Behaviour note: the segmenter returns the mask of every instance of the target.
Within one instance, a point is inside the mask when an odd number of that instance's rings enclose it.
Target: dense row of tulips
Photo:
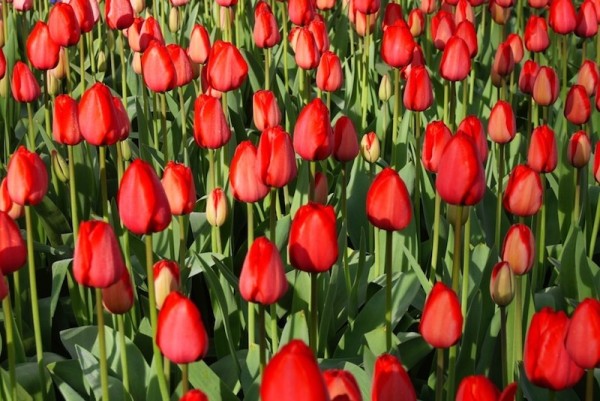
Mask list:
[[[600,393],[595,373],[600,364],[600,269],[594,261],[600,218],[600,202],[594,180],[600,183],[600,143],[591,132],[598,126],[600,72],[591,55],[600,63],[600,1],[547,0],[423,0],[416,4],[362,0],[215,1],[71,0],[50,4],[37,0],[3,0],[0,24],[0,113],[4,126],[0,192],[0,297],[3,301],[2,399],[246,400],[453,400],[592,399]]]

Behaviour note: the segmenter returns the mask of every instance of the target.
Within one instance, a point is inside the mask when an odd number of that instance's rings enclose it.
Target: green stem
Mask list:
[[[503,306],[500,307],[501,329],[500,335],[501,337],[501,351],[502,373],[502,386],[506,387],[508,383],[508,379],[507,362],[508,358],[507,349],[507,328],[506,330],[507,322],[507,315],[506,308]]]
[[[106,162],[106,150],[105,146],[99,146],[99,159],[100,173],[101,195],[101,200],[102,204],[101,206],[102,210],[102,214],[104,221],[108,222],[108,202],[107,185]]]
[[[514,350],[515,356],[514,361],[518,364],[522,359],[522,319],[523,321],[522,312],[523,305],[522,298],[522,276],[515,276],[515,312],[514,319],[515,317],[514,326]],[[516,376],[514,378],[518,381],[519,372],[516,370],[512,373]]]
[[[215,153],[216,151],[212,149],[208,149],[209,167],[209,184],[208,188],[207,193],[210,193],[215,187],[216,189],[216,181],[215,160]]]
[[[431,261],[430,282],[432,283],[436,282],[439,245],[440,233],[439,234],[440,226],[441,202],[441,198],[439,194],[436,189],[435,197],[434,220],[433,233],[432,256]]]
[[[502,203],[503,184],[504,172],[504,156],[505,148],[504,144],[498,144],[498,150],[497,169],[498,173],[497,182],[497,188],[496,195],[497,193],[496,214],[495,237],[495,246],[497,251],[500,252],[501,232]]]
[[[593,401],[594,385],[594,369],[590,369],[587,371],[586,378],[586,391],[585,400],[588,401]]]
[[[260,368],[261,376],[266,364],[266,345],[265,310],[265,305],[258,305],[259,312],[258,314],[259,336],[259,352]]]
[[[595,216],[592,230],[592,234],[590,240],[590,244],[588,250],[588,255],[591,260],[592,258],[595,250],[595,246],[600,225],[600,196],[597,201],[596,208]]]
[[[172,159],[169,153],[169,144],[170,142],[168,136],[166,118],[166,96],[165,92],[160,94],[161,108],[161,128],[163,140],[163,152],[166,161],[172,160]]]
[[[392,346],[392,255],[393,235],[392,231],[386,231],[385,254],[385,266],[386,284],[385,288],[386,300],[385,318],[386,330],[386,350],[391,352]]]
[[[420,219],[421,203],[420,196],[421,168],[421,156],[420,158],[421,149],[420,140],[421,134],[420,113],[416,112],[414,115],[415,133],[415,157],[414,161],[415,165],[415,177],[414,200],[416,231],[418,243],[420,243]]]
[[[81,37],[79,42],[80,70],[81,92],[82,94],[85,89],[85,40]]]
[[[88,53],[90,59],[90,63],[92,71],[93,76],[95,77],[97,72],[96,65],[96,61],[94,57],[93,44],[93,30],[89,32],[88,32],[86,36],[87,36],[87,41],[89,50]]]
[[[580,212],[581,185],[580,183],[581,169],[577,168],[575,171],[575,195],[573,213],[572,220],[573,218],[573,223],[577,224],[579,220]]]
[[[187,362],[186,364],[181,364],[182,376],[182,388],[183,394],[186,394],[189,390],[189,370]]]
[[[367,114],[367,97],[368,93],[367,78],[368,74],[369,46],[369,38],[370,34],[369,30],[369,23],[370,15],[366,15],[366,27],[367,31],[364,39],[363,48],[362,67],[362,71],[361,100],[361,107],[362,113],[361,126],[366,130]]]
[[[270,52],[268,48],[264,50],[265,60],[265,73],[264,71],[265,77],[265,89],[268,90],[270,89]]]
[[[568,51],[567,36],[562,34],[561,40],[562,48],[561,57],[562,79],[561,84],[562,88],[561,93],[561,99],[565,99],[567,87],[567,63]]]
[[[256,317],[255,310],[255,304],[249,301],[248,306],[248,328],[247,326],[248,332],[248,347],[249,349],[254,345],[256,344],[255,337],[255,321]]]
[[[276,312],[277,305],[273,303],[270,307],[270,323],[271,321],[270,331],[272,351],[274,354],[279,348],[278,332],[277,319],[277,310]]]
[[[28,121],[28,129],[29,141],[28,145],[29,149],[31,152],[35,152],[36,142],[36,132],[34,128],[34,124],[33,113],[32,105],[31,103],[27,103]]]
[[[288,58],[288,41],[283,39],[283,55],[282,55],[284,66],[284,80],[285,84],[284,88],[285,94],[288,94],[289,84]],[[283,25],[283,38],[288,38],[288,23],[286,14],[287,14],[287,2],[281,2],[282,18],[281,24]],[[290,130],[287,128],[286,126],[286,130]],[[286,121],[287,124],[287,118]]]
[[[68,160],[69,176],[69,190],[70,194],[71,216],[72,223],[73,237],[74,241],[76,241],[78,237],[79,220],[78,216],[77,197],[76,184],[75,173],[75,169],[74,165],[75,161],[73,149],[73,146],[67,146],[68,154],[69,162]]]
[[[248,250],[250,249],[253,243],[255,238],[254,231],[254,221],[253,204],[251,203],[247,203],[247,234]]]
[[[186,247],[187,249],[186,242],[186,237],[187,227],[186,220],[184,216],[178,216],[179,230],[180,230],[179,235],[179,265],[182,270],[186,268]]]
[[[456,365],[457,353],[458,347],[455,345],[449,348],[449,361],[448,376],[447,397],[447,401],[454,401],[455,388],[456,376]]]
[[[454,225],[454,245],[453,258],[452,281],[452,288],[455,293],[458,293],[459,287],[460,268],[461,254],[462,221],[463,207],[457,204],[456,209],[456,213]]]
[[[270,193],[270,204],[269,208],[270,213],[269,224],[269,236],[272,243],[276,245],[276,225],[277,217],[276,213],[277,195],[277,188],[271,188]]]
[[[462,278],[461,301],[461,310],[463,317],[467,316],[468,297],[469,291],[470,269],[470,242],[471,222],[470,215],[468,206],[465,211],[468,215],[467,219],[465,223],[464,235],[463,248],[463,273]]]
[[[7,295],[2,302],[6,337],[6,342],[8,353],[8,360],[10,384],[10,391],[12,400],[17,401],[17,386],[15,369],[16,365],[16,355],[14,337],[14,331],[12,310],[10,296]]]
[[[435,397],[435,401],[441,401],[443,396],[444,372],[444,349],[439,347],[436,351],[437,358],[436,369],[436,378]]]
[[[398,141],[399,133],[400,105],[400,96],[399,69],[394,69],[394,107],[393,111],[392,132],[392,158],[391,164],[392,168],[396,168],[397,158],[397,148],[396,144]]]
[[[310,347],[315,355],[316,355],[318,348],[318,338],[317,336],[318,330],[318,278],[317,273],[309,273],[310,275],[311,288],[310,311],[310,317],[311,325],[310,323],[309,341]]]
[[[181,120],[182,134],[182,139],[183,157],[184,163],[187,167],[189,164],[189,156],[187,146],[187,126],[185,106],[185,101],[184,97],[183,88],[179,86],[178,91],[179,98],[181,117],[180,115]]]
[[[120,359],[123,377],[123,382],[125,393],[129,393],[130,389],[129,372],[126,339],[125,333],[124,318],[120,313],[117,317],[117,322],[119,334],[119,340],[121,351],[120,355]]]
[[[444,91],[443,112],[443,120],[446,125],[449,125],[449,117],[448,113],[449,95],[450,85],[449,81],[445,80],[444,83]]]
[[[127,64],[124,53],[124,41],[123,37],[125,33],[121,32],[118,34],[119,38],[119,52],[121,63],[121,87],[122,99],[124,103],[126,110],[127,108],[127,78],[126,80],[127,72]]]
[[[105,331],[104,314],[102,300],[102,289],[96,287],[95,291],[96,299],[97,326],[98,328],[98,342],[100,361],[100,372],[102,392],[102,400],[109,400],[108,381],[108,373],[106,349]]]
[[[342,161],[342,166],[340,179],[342,183],[341,186],[341,194],[340,205],[341,211],[343,232],[342,235],[343,240],[342,243],[342,256],[344,273],[348,295],[350,294],[352,289],[352,285],[349,268],[349,262],[347,252],[347,183],[346,179],[347,171],[347,163]]]

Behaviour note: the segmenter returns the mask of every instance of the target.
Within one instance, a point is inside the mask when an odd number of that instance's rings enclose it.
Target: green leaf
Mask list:
[[[214,401],[236,401],[237,397],[233,393],[207,365],[202,361],[200,361],[189,365],[189,381],[191,385],[205,393],[209,400]]]
[[[564,296],[581,302],[586,297],[597,297],[597,290],[595,284],[594,275],[590,268],[586,254],[585,237],[581,229],[577,226],[573,225],[567,236],[560,261],[559,285]]]

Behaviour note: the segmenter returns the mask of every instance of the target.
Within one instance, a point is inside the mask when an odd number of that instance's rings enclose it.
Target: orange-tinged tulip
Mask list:
[[[510,103],[500,100],[494,106],[491,111],[488,123],[488,133],[492,141],[501,144],[508,143],[513,140],[516,134],[516,119]]]
[[[248,74],[248,65],[237,47],[231,43],[218,40],[212,46],[209,57],[207,67],[207,76],[210,86],[221,92],[225,92],[238,89],[245,80]]]
[[[570,165],[576,168],[581,168],[585,166],[589,161],[591,154],[591,147],[592,147],[590,139],[586,132],[581,130],[572,135],[569,140],[567,152],[567,158]]]
[[[93,86],[85,91],[78,105],[78,117],[80,130],[82,135],[86,141],[95,146],[112,145],[116,143],[119,139],[121,135],[118,116],[115,109],[112,95],[109,88],[105,85],[101,83],[95,83]],[[91,120],[95,124],[90,124]]]
[[[471,69],[471,60],[468,46],[462,39],[456,36],[454,36],[449,39],[444,48],[439,70],[442,77],[447,80],[452,81],[461,81],[467,77]]]
[[[500,392],[497,388],[486,376],[474,375],[465,377],[461,382],[458,388],[456,396],[456,401],[497,401],[500,394]]]
[[[243,141],[237,147],[231,162],[229,174],[229,178],[234,198],[239,201],[248,203],[252,203],[264,198],[267,194],[269,189],[262,180],[259,172],[257,156],[257,150],[251,141]]]
[[[519,165],[514,168],[509,177],[508,183],[504,194],[503,201],[504,208],[509,212],[515,215],[524,217],[531,216],[536,213],[542,205],[543,195],[543,188],[541,184],[541,180],[539,174],[526,165]]]
[[[17,61],[13,68],[11,80],[11,90],[13,97],[17,102],[28,103],[35,101],[40,96],[41,92],[38,82],[29,68],[26,64],[20,61]]]
[[[120,278],[117,282],[110,286],[102,289],[103,307],[113,314],[125,314],[132,308],[134,301],[134,295],[130,275],[127,269],[123,269],[123,272]]]
[[[302,109],[297,119],[293,135],[293,144],[295,152],[304,159],[312,161],[323,160],[331,155],[333,148],[333,132],[330,120],[329,111],[327,107],[320,98],[316,98]]]
[[[168,200],[172,215],[184,215],[192,212],[196,201],[196,193],[192,170],[188,167],[182,164],[170,161],[165,168],[161,182]]]
[[[330,369],[323,372],[323,377],[329,394],[330,400],[360,401],[363,400],[361,392],[357,382],[353,375],[349,371],[338,369]]]
[[[528,273],[532,269],[535,256],[535,239],[531,230],[525,224],[514,224],[509,229],[504,239],[502,247],[502,260],[507,262],[515,275],[521,276]]]
[[[530,168],[539,173],[548,173],[555,170],[557,163],[557,145],[554,131],[546,125],[542,125],[542,126],[535,128],[531,136],[528,154],[527,164]]]
[[[8,190],[8,183],[5,177],[0,183],[0,211],[5,212],[14,220],[16,220],[22,216],[24,211],[24,207],[11,200]]]
[[[256,127],[259,131],[264,131],[265,129],[275,127],[279,125],[281,121],[282,115],[274,93],[269,90],[259,90],[253,94],[253,120]]]
[[[584,86],[578,85],[573,85],[568,92],[564,108],[564,117],[570,122],[575,125],[582,125],[588,122],[591,115],[591,103]]]
[[[180,271],[179,266],[176,262],[168,260],[160,260],[153,265],[153,277],[155,286],[156,302],[156,306],[159,311],[162,307],[166,298],[171,292],[178,291],[180,287]]]
[[[166,92],[176,87],[176,71],[167,48],[158,41],[152,41],[144,52],[141,59],[142,65],[142,74],[144,82],[149,89],[155,92]]]
[[[462,335],[463,321],[460,304],[457,295],[453,290],[442,283],[438,281],[434,286],[427,298],[424,307],[419,327],[419,331],[427,343],[436,348],[448,348],[457,343]]]

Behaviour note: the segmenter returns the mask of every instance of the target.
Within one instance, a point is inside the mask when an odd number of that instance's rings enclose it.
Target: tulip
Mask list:
[[[584,369],[593,369],[600,364],[600,301],[592,298],[586,298],[577,306],[571,318],[565,337],[565,347],[567,352],[575,364]]]
[[[91,5],[88,0],[69,0],[68,3],[72,8],[75,14],[81,33],[85,33],[90,32],[93,28],[95,23],[94,18],[93,10]]]
[[[469,50],[469,54],[471,58],[475,57],[478,52],[478,40],[476,31],[474,25],[469,21],[464,21],[459,23],[456,29],[455,36],[459,37],[466,43]]]
[[[34,206],[42,202],[48,188],[48,175],[45,164],[37,154],[29,151],[24,146],[20,146],[16,152],[11,157],[8,164],[7,173],[7,189],[11,200],[20,205],[30,205]]]
[[[78,117],[78,109],[77,102],[68,95],[63,94],[56,97],[54,101],[53,120],[52,131],[53,139],[58,143],[69,145],[73,146],[81,142],[83,138],[80,131]]]
[[[550,41],[548,34],[546,21],[543,17],[539,17],[533,14],[528,20],[525,28],[524,37],[525,47],[532,52],[543,52],[549,47]]]
[[[381,47],[381,56],[384,62],[394,68],[402,68],[406,66],[411,62],[413,55],[413,50],[415,43],[411,33],[407,27],[400,25],[389,26],[384,32]]]
[[[497,0],[489,0],[489,13],[491,14],[492,20],[496,23],[500,25],[505,25],[510,18],[510,12],[512,8],[505,8],[498,4]]]
[[[278,126],[272,128],[268,128],[261,134],[257,150],[257,160],[256,158],[257,169],[260,179],[265,185],[277,188],[282,188],[293,180],[297,174],[297,168],[290,135]]]
[[[80,38],[81,30],[75,13],[71,5],[64,3],[56,3],[51,9],[48,18],[48,26],[51,39],[58,45],[64,47],[68,47],[77,44]]]
[[[321,15],[317,14],[314,17],[307,26],[307,29],[312,33],[316,43],[319,53],[323,53],[329,50],[330,43],[327,31],[327,27],[324,19]]]
[[[417,401],[416,393],[413,385],[406,371],[397,357],[389,354],[383,354],[377,358],[375,362],[371,395],[371,401],[386,401],[396,399],[400,399],[404,401]]]
[[[386,31],[388,27],[395,25],[405,25],[402,7],[399,3],[388,3],[386,6],[382,23],[382,31]]]
[[[126,110],[120,98],[116,96],[113,96],[112,99],[115,112],[116,116],[116,124],[118,135],[119,141],[123,141],[127,139],[129,135],[131,128],[131,124]]]
[[[591,143],[589,137],[585,131],[579,131],[573,134],[569,140],[567,154],[567,158],[570,165],[578,169],[584,167],[589,161],[591,154]]]
[[[427,110],[433,103],[433,92],[429,74],[425,66],[419,66],[411,69],[407,79],[403,98],[403,102],[406,109],[419,112]]]
[[[8,183],[5,177],[0,183],[0,211],[5,212],[14,220],[16,220],[21,217],[22,218],[24,207],[11,200],[8,190]]]
[[[500,144],[510,143],[516,134],[516,119],[513,111],[511,105],[507,102],[501,100],[496,103],[492,109],[488,123],[488,133],[493,141]]]
[[[167,297],[159,313],[156,338],[156,343],[164,355],[172,362],[180,364],[191,363],[206,355],[208,348],[208,337],[202,319],[200,312],[193,302],[178,292],[171,292]]]
[[[443,121],[433,121],[428,124],[425,130],[422,152],[421,156],[421,160],[425,169],[433,173],[437,173],[440,159],[445,147],[452,137],[452,133],[444,123]]]
[[[360,145],[362,157],[369,163],[375,163],[379,159],[380,153],[380,142],[375,132],[369,132],[362,137]]]
[[[596,12],[594,4],[592,0],[587,0],[582,3],[577,15],[575,33],[578,37],[585,38],[590,38],[596,35],[598,31],[598,24]]]
[[[85,91],[79,103],[78,110],[79,127],[82,135],[86,141],[95,146],[111,145],[116,143],[119,139],[119,132],[118,117],[114,107],[113,98],[109,88],[101,83],[96,83],[92,87]],[[91,120],[95,124],[89,124]]]
[[[18,270],[24,265],[27,260],[27,251],[25,243],[22,237],[18,226],[6,211],[0,211],[0,232],[2,232],[2,236],[0,236],[0,271],[3,276],[5,276]]]
[[[505,77],[509,75],[514,69],[515,63],[512,50],[508,42],[502,42],[496,50],[494,61],[492,67],[492,73],[497,75],[501,77]]]
[[[490,294],[494,303],[501,307],[504,307],[510,304],[515,294],[515,280],[513,271],[510,267],[509,263],[504,261],[496,264],[493,268],[490,280]]]
[[[218,188],[213,189],[208,196],[206,206],[206,218],[210,225],[215,227],[219,227],[223,225],[227,217],[227,199],[222,189],[217,187]]]
[[[197,143],[201,148],[218,149],[227,143],[230,139],[231,135],[231,131],[219,100],[211,96],[201,94],[196,100],[194,106],[194,137]]]
[[[414,68],[421,67],[425,67],[425,62],[423,53],[421,47],[417,43],[413,49],[413,54],[411,62],[400,70],[400,76],[403,80],[407,80],[411,72]]]
[[[332,206],[325,206],[315,203],[310,203],[299,208],[291,223],[288,247],[290,262],[294,267],[300,270],[313,273],[317,273],[329,270],[337,260],[338,256],[338,249],[335,212]]]
[[[458,388],[456,396],[456,401],[497,401],[500,394],[500,392],[494,384],[485,376],[474,375],[465,377],[461,382]]]
[[[237,147],[231,162],[229,174],[229,178],[234,198],[239,201],[249,203],[255,202],[265,197],[268,193],[269,189],[262,180],[260,176],[258,167],[257,150],[251,141],[243,141]]]
[[[353,375],[349,371],[338,369],[330,369],[323,372],[323,377],[331,400],[362,401],[362,396],[357,382]]]
[[[596,145],[594,155],[594,161],[593,172],[596,182],[600,183],[600,141],[596,143]]]
[[[168,44],[166,48],[175,71],[175,87],[182,87],[186,85],[192,81],[193,77],[193,73],[191,61],[189,57],[184,49],[178,45],[174,44]]]
[[[288,3],[288,12],[290,21],[294,24],[300,26],[307,25],[314,18],[315,12],[314,2],[311,0],[289,0]]]
[[[526,165],[519,165],[514,168],[509,177],[508,183],[504,194],[503,201],[504,208],[509,212],[515,215],[523,217],[531,216],[539,210],[542,204],[543,196],[543,189],[539,174]]]
[[[431,25],[431,35],[435,48],[443,51],[449,39],[453,36],[455,31],[455,27],[454,20],[451,14],[445,11],[440,11],[432,18]]]
[[[239,88],[245,80],[248,74],[248,66],[239,50],[231,43],[218,40],[212,46],[209,57],[207,67],[207,75],[210,86],[221,92],[225,92]]]
[[[311,161],[324,160],[332,153],[333,147],[333,132],[330,121],[329,112],[327,107],[320,98],[316,98],[304,107],[301,111],[297,119],[293,135],[293,144],[295,152],[304,159]]]
[[[448,41],[444,49],[439,70],[442,77],[447,80],[452,81],[460,81],[466,78],[470,71],[471,67],[471,60],[469,54],[469,50],[466,43],[460,38],[456,36],[452,36]]]
[[[436,348],[448,348],[457,343],[462,334],[463,318],[459,301],[455,292],[444,284],[438,281],[434,286],[427,298],[424,307],[419,327],[419,331],[427,343]]]
[[[196,200],[196,191],[191,169],[184,165],[170,161],[165,168],[161,182],[168,200],[172,215],[185,215],[191,213],[194,208]]]
[[[476,148],[480,158],[483,163],[487,159],[488,151],[488,147],[487,140],[483,125],[481,121],[474,115],[470,115],[465,118],[459,125],[457,131],[467,135],[473,142]]]
[[[320,59],[320,53],[314,36],[312,32],[306,28],[302,27],[300,28],[296,28],[290,32],[291,46],[294,51],[296,64],[301,68],[305,70],[309,70],[318,67]]]
[[[152,42],[155,41],[164,46],[165,42],[162,33],[160,25],[157,20],[151,16],[139,22],[134,21],[133,25],[130,28],[138,27],[139,31],[139,35],[137,39],[138,42],[136,48],[132,45],[132,35],[135,41],[135,35],[130,34],[129,41],[132,48],[136,51],[144,53]]]
[[[74,251],[73,266],[73,274],[77,282],[82,285],[95,288],[106,288],[116,283],[121,277],[126,269],[115,234],[111,226],[104,221],[88,221],[82,222],[79,228],[79,233]]]
[[[323,91],[332,92],[339,90],[342,86],[343,80],[343,74],[340,59],[336,54],[330,51],[325,51],[322,55],[317,69],[316,82],[319,89]]]
[[[117,196],[119,215],[124,226],[136,235],[149,234],[162,231],[168,226],[171,220],[171,213],[167,196],[152,166],[139,158],[132,162],[123,175]]]
[[[595,95],[597,86],[599,81],[599,72],[596,63],[590,60],[585,60],[582,64],[580,68],[577,76],[577,80],[576,84],[584,86],[587,94],[590,97]]]
[[[578,125],[583,125],[589,120],[591,113],[591,104],[585,88],[580,85],[573,85],[568,92],[564,109],[564,114],[566,119],[573,124]]]
[[[316,0],[315,4],[317,8],[318,9],[324,11],[330,10],[334,8],[335,4],[335,0]]]
[[[350,13],[349,18],[354,26],[356,31],[359,36],[364,38],[367,34],[367,32],[374,32],[375,26],[377,19],[378,13],[368,15],[360,12],[354,8],[354,0],[351,0],[349,4],[349,11]]]
[[[376,176],[367,193],[366,204],[366,210],[367,216],[371,224],[378,228],[388,231],[397,231],[406,228],[410,223],[412,216],[412,207],[409,193],[403,181],[395,170],[389,168],[385,168]]]
[[[130,275],[127,269],[123,269],[122,275],[117,282],[110,286],[102,289],[102,297],[104,308],[113,314],[125,314],[133,307],[134,299],[133,287],[131,282]]]
[[[513,59],[515,64],[519,64],[524,56],[523,42],[521,38],[518,34],[512,33],[507,36],[506,42],[510,47],[513,55]]]
[[[388,75],[386,74],[382,77],[378,90],[378,95],[379,99],[383,102],[387,102],[391,97],[393,93],[392,90],[392,85]]]
[[[209,401],[207,397],[202,391],[195,389],[189,391],[182,396],[179,401]]]
[[[570,357],[565,347],[565,335],[570,321],[563,311],[555,312],[548,306],[533,315],[525,342],[524,355],[524,363],[525,373],[530,382],[537,386],[548,388],[555,391],[563,390],[573,386],[583,377],[584,371]]]
[[[2,80],[6,74],[7,69],[6,58],[4,54],[4,52],[0,46],[0,80]]]
[[[334,129],[334,139],[333,156],[335,160],[342,162],[348,162],[355,159],[359,152],[359,147],[356,129],[351,119],[346,116],[341,116],[336,122]]]
[[[138,15],[142,13],[145,8],[145,0],[131,0],[131,3],[134,10]]]
[[[371,14],[375,13],[379,10],[380,6],[380,0],[354,0],[354,5],[356,9],[360,12],[364,14]]]
[[[239,287],[241,296],[247,301],[267,305],[275,303],[285,295],[288,285],[282,260],[277,247],[265,237],[260,237],[253,242],[245,258],[240,276]]]
[[[420,0],[419,7],[420,10],[427,14],[432,14],[437,8],[437,1],[431,0]]]
[[[536,9],[541,9],[546,8],[550,0],[528,0],[528,5]]]
[[[117,30],[122,30],[128,28],[133,23],[134,17],[133,9],[130,0],[106,0],[105,8],[106,16],[106,21],[110,29]]]
[[[535,128],[531,136],[528,154],[527,164],[530,168],[538,173],[550,173],[556,168],[557,162],[557,146],[554,131],[546,125],[542,125],[542,126]]]
[[[527,274],[532,269],[535,255],[535,240],[532,232],[525,224],[514,224],[508,231],[504,239],[502,250],[502,260],[507,262],[515,275],[520,276]]]
[[[190,40],[188,49],[188,53],[190,58],[192,62],[199,64],[205,64],[208,58],[210,51],[211,46],[210,43],[210,38],[206,29],[203,25],[195,24],[190,35]]]
[[[463,22],[467,21],[473,24],[475,23],[474,13],[473,12],[473,8],[470,3],[466,0],[458,0],[454,14],[455,25],[459,26],[458,25]]]
[[[157,309],[161,309],[165,300],[171,292],[178,291],[180,287],[180,271],[179,266],[176,262],[168,260],[161,260],[154,264],[153,268],[154,286],[155,284],[156,305]]]
[[[13,0],[13,7],[18,11],[23,12],[31,10],[33,7],[33,0]]]
[[[321,204],[326,206],[329,190],[327,176],[321,172],[316,172],[314,179],[315,185],[313,202]]]
[[[280,42],[281,38],[276,19],[270,7],[267,2],[260,0],[255,7],[255,22],[253,32],[254,41],[257,47],[262,48],[271,48]]]
[[[239,0],[217,0],[216,3],[222,7],[231,7],[237,5],[238,1]]]
[[[539,71],[538,65],[532,60],[527,60],[524,64],[519,76],[519,80],[518,82],[519,88],[524,94],[533,95],[533,89],[536,78]]]
[[[9,287],[5,277],[1,274],[0,275],[0,301],[3,301],[9,293]]]
[[[17,61],[13,68],[11,80],[11,91],[14,98],[17,102],[26,103],[33,102],[40,96],[41,92],[38,82],[29,68],[26,64],[20,61]]]
[[[141,59],[142,65],[142,73],[144,82],[149,89],[155,92],[166,92],[176,87],[176,71],[170,56],[169,52],[166,47],[157,41],[152,41],[144,52]]]
[[[268,128],[274,127],[280,124],[282,116],[274,92],[267,90],[258,90],[253,97],[253,120],[255,125],[259,131],[263,131]]]
[[[513,382],[506,386],[499,396],[498,401],[515,401],[518,388],[517,382]]]
[[[293,394],[294,401],[329,401],[328,391],[315,358],[312,352],[305,343],[296,339],[291,341],[280,349],[266,366],[260,388],[260,397],[262,401],[280,401],[283,394]]]
[[[569,34],[575,30],[577,21],[575,10],[571,0],[554,0],[550,3],[549,18],[549,23],[552,29],[557,33],[563,35]]]
[[[414,9],[410,11],[408,18],[408,23],[409,29],[413,37],[419,37],[424,32],[425,26],[425,17],[423,13],[420,9]],[[395,4],[394,2],[389,4]]]
[[[554,69],[550,67],[541,67],[536,76],[533,87],[533,97],[537,104],[541,106],[548,106],[554,103],[558,97],[559,93],[559,79]]]

